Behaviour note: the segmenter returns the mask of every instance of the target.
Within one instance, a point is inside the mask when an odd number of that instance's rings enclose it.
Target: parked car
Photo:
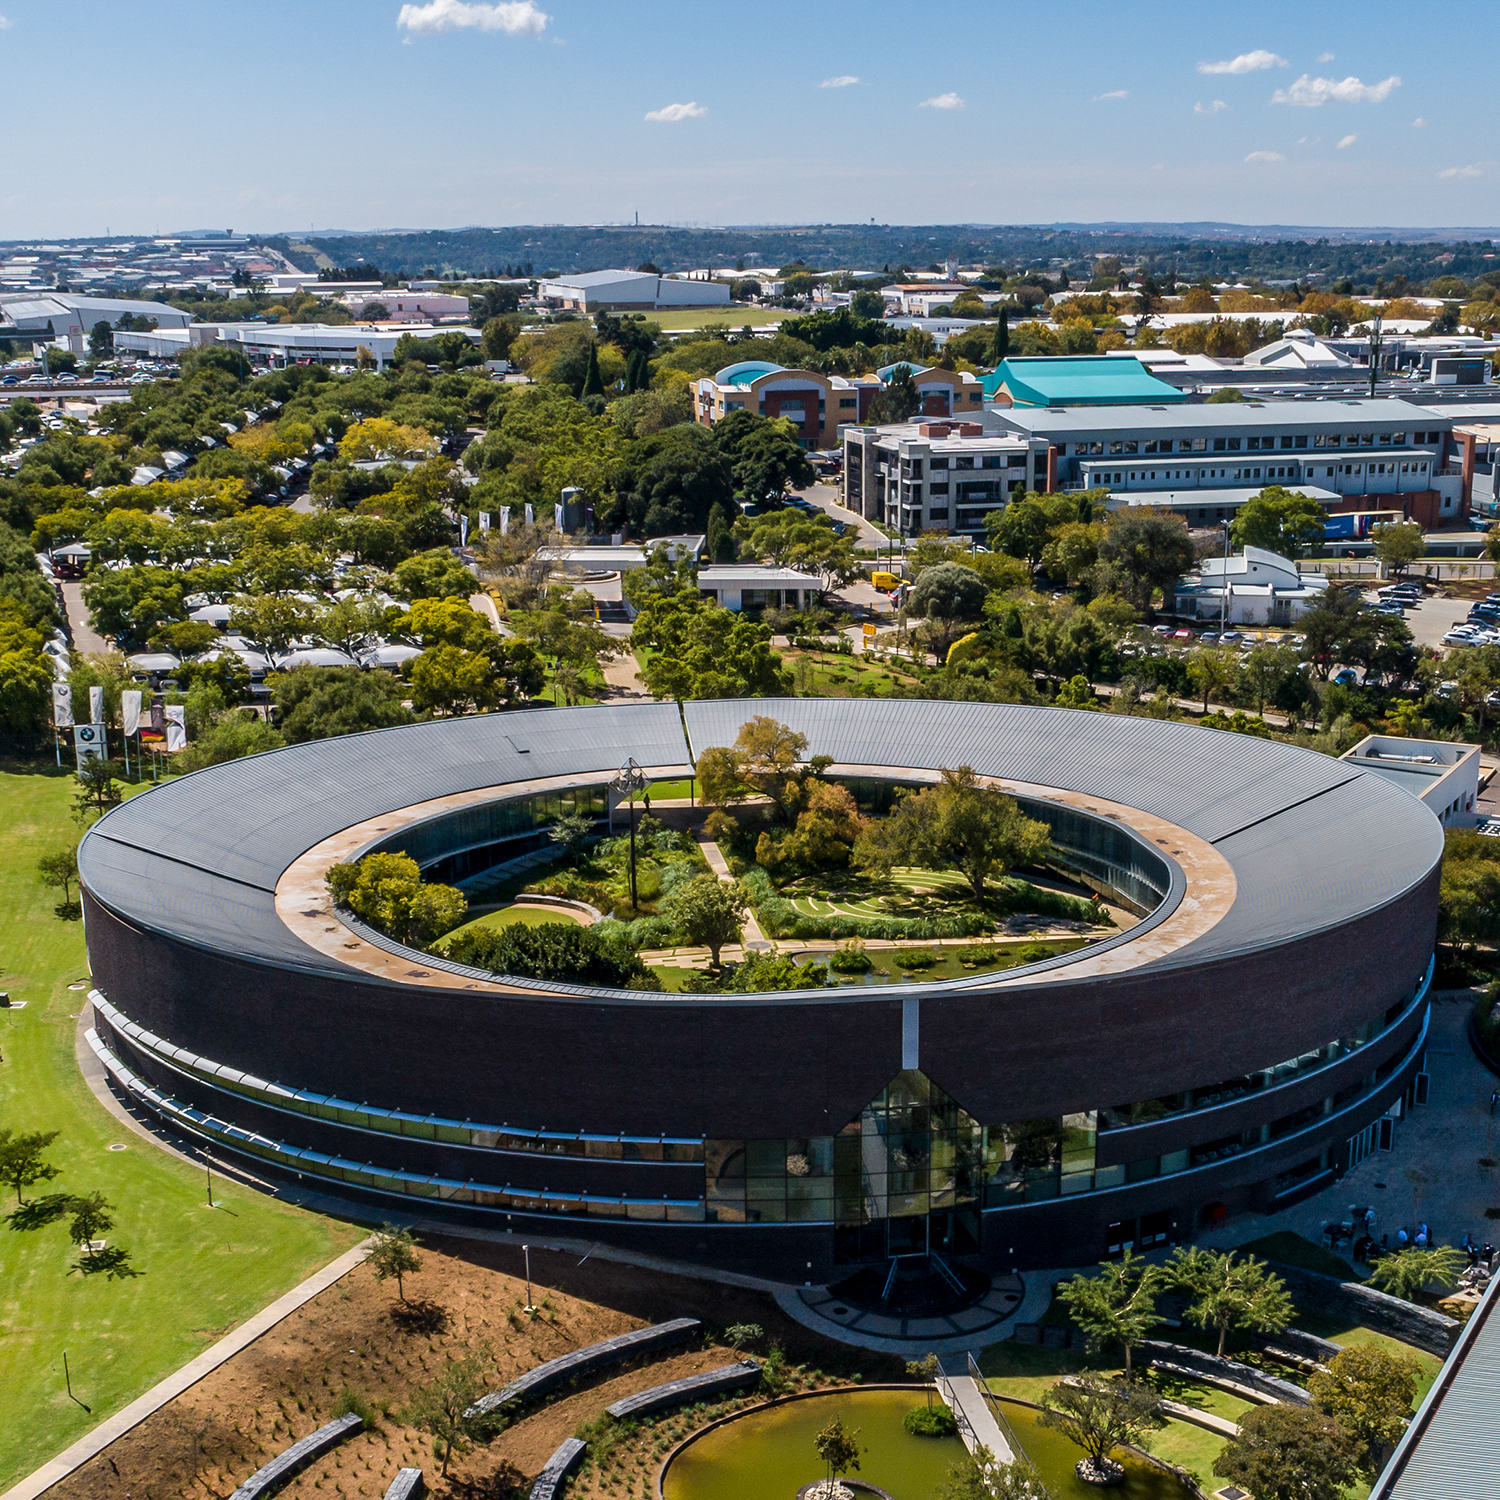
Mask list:
[[[1353,686],[1359,682],[1356,674],[1351,668],[1344,668],[1334,674],[1332,680],[1335,684],[1345,686]]]

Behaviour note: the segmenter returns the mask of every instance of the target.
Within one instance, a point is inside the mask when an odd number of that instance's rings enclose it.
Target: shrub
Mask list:
[[[897,947],[892,954],[892,961],[899,967],[906,970],[918,970],[932,968],[938,963],[938,956],[932,949],[919,947]]]
[[[953,1411],[946,1405],[936,1405],[931,1408],[919,1407],[908,1412],[903,1419],[904,1429],[913,1436],[950,1437],[957,1433],[957,1423]]]
[[[957,950],[956,956],[959,962],[967,966],[982,966],[996,963],[1001,956],[1001,950],[994,943],[978,943],[967,945]]]
[[[447,956],[457,962],[500,974],[583,984],[622,986],[652,977],[633,951],[607,932],[562,922],[527,926],[517,925],[501,928],[477,928],[459,935],[449,946]]]
[[[836,973],[853,974],[868,973],[872,967],[872,961],[865,950],[864,942],[860,938],[856,937],[846,941],[830,958],[828,962],[829,968]]]

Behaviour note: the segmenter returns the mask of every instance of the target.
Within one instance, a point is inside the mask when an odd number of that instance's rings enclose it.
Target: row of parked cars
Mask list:
[[[1483,600],[1473,606],[1465,623],[1455,626],[1442,637],[1442,643],[1449,647],[1500,644],[1500,593],[1491,593]]]

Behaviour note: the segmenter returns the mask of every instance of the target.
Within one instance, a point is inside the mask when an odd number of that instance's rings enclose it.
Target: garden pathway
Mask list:
[[[711,840],[699,838],[700,848],[711,869],[721,882],[732,883],[735,877],[717,844]],[[773,946],[766,938],[752,911],[747,911],[744,924],[744,945],[747,950],[769,951]]]

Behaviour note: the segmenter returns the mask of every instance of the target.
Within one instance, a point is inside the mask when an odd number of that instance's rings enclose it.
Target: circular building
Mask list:
[[[130,800],[91,829],[79,852],[94,990],[90,1042],[117,1087],[181,1131],[275,1174],[391,1209],[587,1239],[787,1280],[823,1282],[909,1254],[937,1254],[985,1269],[1072,1264],[1184,1237],[1232,1210],[1278,1207],[1325,1184],[1369,1149],[1422,1070],[1442,846],[1440,824],[1412,796],[1353,765],[1275,742],[1154,720],[1017,705],[789,699],[562,709],[436,722],[303,745],[207,769]],[[1059,865],[1141,918],[1105,941],[1029,966],[954,980],[726,996],[613,991],[497,977],[402,947],[333,911],[323,881],[329,865],[376,849],[405,850],[437,878],[457,882],[535,853],[563,811],[609,817],[609,777],[631,756],[654,778],[683,777],[705,747],[729,744],[754,713],[785,721],[867,802],[968,764],[1050,825]]]

